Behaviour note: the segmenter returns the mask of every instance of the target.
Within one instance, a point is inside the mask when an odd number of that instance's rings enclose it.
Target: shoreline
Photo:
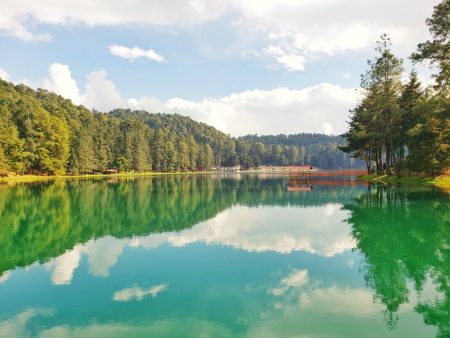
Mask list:
[[[58,179],[93,179],[110,178],[108,179],[123,178],[148,177],[155,176],[176,176],[212,174],[220,175],[239,174],[283,174],[283,171],[269,170],[265,171],[257,170],[246,170],[237,172],[228,171],[206,171],[172,172],[153,172],[131,173],[105,174],[68,175],[55,175],[51,176],[37,175],[21,175],[4,177],[0,177],[0,183],[28,183],[53,180]],[[399,178],[395,176],[379,175],[366,175],[358,176],[359,180],[366,182],[408,186],[421,186],[436,187],[450,193],[450,173],[447,171],[446,173],[433,179],[432,177],[425,177],[417,176],[403,177]]]
[[[5,182],[34,182],[51,180],[58,179],[73,179],[106,178],[126,178],[141,177],[158,176],[181,175],[191,175],[210,174],[219,173],[212,171],[201,171],[196,172],[153,172],[131,173],[105,174],[96,174],[74,175],[21,175],[4,177],[0,177],[0,183]]]
[[[375,183],[379,183],[392,185],[415,186],[421,186],[436,187],[449,193],[450,193],[450,176],[448,172],[435,178],[429,177],[414,176],[406,177],[400,177],[384,175],[367,175],[359,176],[358,178],[363,181]]]

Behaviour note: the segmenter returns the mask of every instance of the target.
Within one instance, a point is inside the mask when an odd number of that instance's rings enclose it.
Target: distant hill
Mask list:
[[[75,105],[69,100],[43,89],[34,90],[24,85],[16,85],[0,80],[0,170],[51,175],[68,173],[79,174],[102,172],[111,167],[116,167],[123,171],[160,171],[164,172],[204,170],[219,166],[241,165],[247,168],[263,165],[309,164],[327,169],[362,167],[362,162],[357,161],[342,152],[337,147],[345,143],[341,137],[318,134],[307,134],[264,136],[249,135],[244,137],[234,138],[204,123],[197,122],[188,117],[176,114],[151,113],[144,111],[132,111],[128,109],[116,109],[107,114],[89,110],[84,107]]]

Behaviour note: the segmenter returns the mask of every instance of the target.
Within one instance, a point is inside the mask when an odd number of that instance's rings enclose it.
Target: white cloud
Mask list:
[[[126,102],[121,96],[115,85],[111,80],[107,79],[107,73],[104,69],[93,71],[87,74],[86,79],[85,91],[81,94],[78,86],[76,82],[73,78],[70,69],[68,65],[59,63],[54,63],[49,66],[49,75],[42,82],[42,88],[52,91],[66,98],[70,99],[76,104],[82,104],[90,109],[94,108],[100,111],[108,111],[112,109],[127,106]]]
[[[348,110],[355,106],[360,97],[356,89],[346,88],[328,83],[323,83],[301,89],[276,88],[269,90],[250,90],[216,98],[206,98],[200,101],[191,101],[176,97],[163,101],[151,96],[125,99],[121,95],[114,82],[107,78],[108,74],[104,69],[91,72],[87,75],[84,94],[80,92],[68,66],[58,63],[49,66],[49,77],[44,80],[42,84],[44,88],[51,90],[89,108],[106,112],[115,108],[143,109],[152,112],[178,113],[189,116],[195,120],[209,124],[227,133],[237,136],[251,133],[266,134],[312,132],[320,132],[330,134],[338,134],[344,132],[347,127]]]
[[[0,79],[1,79],[5,81],[10,81],[10,76],[4,69],[0,68]]]
[[[359,96],[356,90],[327,83],[322,83],[318,85],[295,90],[286,88],[275,88],[271,90],[251,90],[233,94],[229,96],[218,98],[207,98],[199,102],[189,101],[177,98],[170,99],[166,102],[169,112],[175,112],[188,115],[197,120],[210,124],[223,131],[236,135],[242,135],[250,133],[267,134],[307,132],[317,132],[338,134],[346,130],[347,126],[348,111],[357,103]]]
[[[114,108],[126,107],[126,105],[115,85],[111,80],[107,79],[107,73],[104,69],[91,72],[86,76],[86,83],[85,92],[81,99],[81,103],[90,109],[94,108],[100,111],[108,111]]]
[[[305,57],[297,52],[293,51],[287,51],[282,48],[283,47],[271,45],[263,50],[265,55],[274,57],[276,61],[289,71],[304,71]]]
[[[54,63],[49,66],[49,76],[42,81],[42,87],[48,90],[70,99],[76,104],[81,104],[81,99],[79,89],[76,82],[72,77],[72,75],[68,65],[63,64],[59,63]]]
[[[305,56],[309,53],[323,53],[331,55],[349,50],[357,50],[373,44],[374,40],[383,32],[388,32],[395,38],[396,43],[408,46],[410,53],[416,44],[427,37],[427,28],[424,20],[431,15],[434,6],[439,0],[424,1],[420,0],[398,0],[394,2],[387,0],[370,0],[366,1],[352,0],[324,0],[320,1],[302,0],[288,0],[284,1],[272,0],[263,1],[249,0],[240,2],[241,12],[245,19],[241,20],[241,24],[251,29],[257,24],[264,26],[268,34],[269,39],[283,42],[302,50]],[[405,8],[408,8],[408,16],[403,15]]]
[[[130,48],[115,44],[108,47],[110,52],[112,55],[127,59],[132,60],[132,61],[138,58],[146,58],[158,62],[165,62],[164,57],[154,51],[153,49],[146,50],[136,47]]]
[[[176,0],[168,1],[159,1],[135,0],[132,4],[118,0],[99,1],[79,0],[55,1],[51,0],[31,1],[21,1],[5,0],[0,2],[0,32],[27,41],[49,40],[51,36],[45,33],[35,33],[33,29],[36,24],[57,25],[61,26],[65,25],[82,24],[89,26],[104,26],[137,24],[163,26],[177,25],[182,26],[195,25],[218,18],[226,12],[230,6],[230,1],[197,0],[193,1]]]
[[[266,45],[261,50],[243,54],[269,58],[288,71],[302,71],[309,60],[326,55],[332,55],[359,50],[372,46],[381,33],[388,32],[393,38],[396,49],[401,50],[401,56],[405,57],[415,50],[417,43],[430,37],[424,20],[431,15],[433,8],[441,0],[366,0],[323,0],[319,1],[305,0],[225,0],[219,1],[205,0],[185,1],[181,0],[165,1],[134,0],[132,5],[118,0],[103,1],[69,0],[62,2],[55,2],[51,0],[31,1],[21,1],[5,0],[0,3],[0,33],[16,37],[25,41],[39,41],[52,39],[49,34],[36,32],[40,28],[40,24],[64,26],[79,24],[92,26],[142,25],[180,27],[196,25],[215,20],[233,12],[234,17],[232,23],[247,45]],[[152,50],[114,45],[109,48],[115,55],[133,60],[138,57],[145,57],[159,62],[163,61],[163,57]],[[244,40],[251,34],[251,41]],[[406,7],[409,15],[404,15]]]
[[[145,297],[150,295],[154,298],[160,293],[167,289],[167,284],[162,284],[154,286],[149,288],[135,287],[128,288],[115,292],[113,296],[113,301],[122,301],[141,300]]]

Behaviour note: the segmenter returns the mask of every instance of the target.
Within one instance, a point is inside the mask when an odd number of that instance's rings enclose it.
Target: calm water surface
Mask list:
[[[450,338],[450,201],[448,196],[436,190],[420,188],[398,188],[320,181],[293,186],[288,177],[273,177],[237,175],[225,177],[212,176],[147,178],[111,180],[68,180],[12,186],[0,185],[0,337],[331,337],[441,337]]]

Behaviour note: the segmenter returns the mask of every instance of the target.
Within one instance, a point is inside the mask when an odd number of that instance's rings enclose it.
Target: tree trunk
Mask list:
[[[391,176],[392,174],[390,169],[391,161],[391,151],[390,146],[388,143],[386,146],[386,172],[388,176]]]

